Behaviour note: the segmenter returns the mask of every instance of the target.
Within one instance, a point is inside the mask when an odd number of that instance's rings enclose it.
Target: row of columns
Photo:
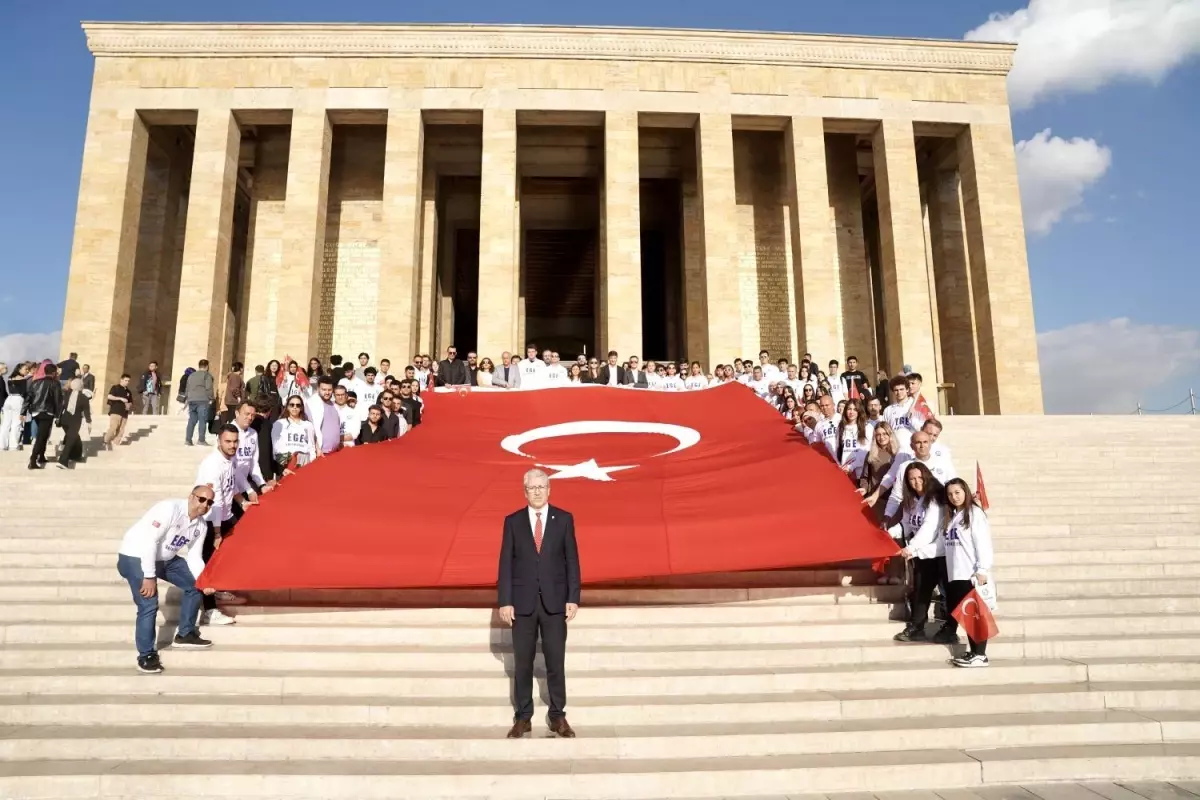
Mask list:
[[[1007,125],[970,126],[957,136],[960,221],[941,211],[931,217],[936,258],[957,260],[959,277],[938,288],[969,300],[963,308],[939,308],[941,326],[954,336],[956,356],[978,366],[955,371],[975,376],[980,412],[1040,412],[1040,388],[1011,133]],[[94,109],[89,119],[63,336],[63,348],[103,352],[91,361],[108,382],[126,365],[131,290],[149,136],[138,112]],[[869,285],[847,274],[848,265],[863,262],[862,230],[853,147],[827,164],[824,119],[797,116],[788,120],[785,151],[798,342],[821,358],[874,351],[874,325],[842,310],[872,305]],[[231,108],[204,108],[198,112],[172,365],[175,373],[207,356],[217,371],[225,367],[226,300],[241,130]],[[878,202],[886,368],[893,372],[906,363],[931,373],[937,358],[912,120],[884,119],[878,125],[872,143]],[[684,197],[684,218],[698,216],[700,253],[689,253],[683,271],[689,356],[710,365],[729,362],[740,353],[742,304],[737,276],[733,128],[729,114],[700,114],[696,125],[697,197]],[[405,359],[421,345],[429,323],[417,306],[430,205],[423,179],[423,113],[397,102],[388,110],[377,336],[373,351]],[[280,266],[275,291],[275,350],[301,360],[316,350],[332,131],[326,108],[293,109]],[[519,217],[516,110],[484,109],[481,165],[478,351],[494,355],[523,346],[519,339]],[[638,126],[636,111],[606,114],[599,319],[601,352],[639,353],[642,341]],[[955,223],[963,230],[964,254],[945,247]],[[978,354],[957,351],[969,336]]]

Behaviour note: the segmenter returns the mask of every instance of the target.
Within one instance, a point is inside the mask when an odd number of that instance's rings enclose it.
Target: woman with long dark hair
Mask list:
[[[265,400],[271,408],[269,414],[272,418],[277,417],[281,406],[281,398],[278,384],[280,379],[281,365],[278,360],[273,359],[268,362],[264,375],[258,384],[258,398]]]
[[[858,400],[849,400],[846,404],[842,412],[837,434],[838,448],[838,460],[843,470],[856,481],[860,478],[863,472],[870,446],[870,439],[862,406]]]
[[[297,395],[289,398],[285,406],[284,415],[273,423],[272,430],[272,444],[277,472],[284,476],[290,475],[293,469],[304,466],[320,456],[316,446],[316,433],[312,423],[308,421],[303,399]]]
[[[905,629],[892,638],[897,642],[931,642],[941,644],[957,644],[957,634],[951,629],[943,627],[930,639],[925,632],[929,608],[935,588],[946,580],[946,563],[942,533],[942,509],[943,488],[927,467],[919,461],[911,461],[905,468],[903,474],[903,498],[896,514],[885,522],[885,528],[900,523],[904,546],[900,554],[910,562],[913,581],[910,619]]]
[[[948,611],[955,610],[974,587],[988,584],[993,563],[993,549],[988,517],[963,479],[954,478],[946,483],[942,538],[944,543],[947,586],[946,606]],[[968,637],[969,648],[967,653],[951,660],[953,666],[965,668],[989,667],[985,641],[976,642]],[[957,632],[957,624],[952,615],[948,615],[943,630],[949,635]]]
[[[803,410],[799,406],[794,394],[789,394],[784,397],[783,406],[781,410],[783,417],[788,421],[794,423],[799,422]]]

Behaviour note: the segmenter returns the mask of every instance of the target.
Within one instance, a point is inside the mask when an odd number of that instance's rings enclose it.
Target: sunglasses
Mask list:
[[[192,495],[194,499],[203,505],[210,506],[214,503],[215,498],[208,498],[200,496]]]
[[[290,408],[303,408],[302,404],[298,403],[289,403],[287,407]]]

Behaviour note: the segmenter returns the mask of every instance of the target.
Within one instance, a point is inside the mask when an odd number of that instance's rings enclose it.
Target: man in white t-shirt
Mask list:
[[[837,462],[838,454],[837,427],[836,411],[832,398],[828,395],[822,395],[816,403],[817,413],[812,413],[811,404],[807,404],[800,426],[811,444],[822,443],[833,459]]]
[[[903,476],[908,464],[915,460],[924,464],[942,485],[958,476],[954,466],[948,458],[937,458],[932,453],[932,438],[921,430],[911,436],[912,456],[903,458],[898,456],[893,463],[892,469],[883,478],[878,489],[867,501],[873,505],[879,494],[885,491],[889,492],[884,517],[889,517],[898,509],[903,498]]]
[[[339,423],[339,432],[342,448],[354,446],[356,437],[361,427],[361,420],[356,409],[348,404],[349,391],[343,384],[335,388],[333,395],[336,411]]]
[[[918,420],[913,408],[914,400],[908,396],[907,382],[904,376],[896,376],[890,380],[889,386],[892,396],[892,403],[883,410],[883,418],[892,427],[903,450],[911,452],[910,440],[914,432],[919,429],[924,420]]]
[[[943,429],[942,423],[935,418],[930,418],[925,421],[920,429],[931,438],[931,456],[936,459],[948,462],[952,461],[951,453],[949,447],[939,442],[939,438]]]
[[[754,366],[751,375],[751,379],[745,382],[758,396],[764,399],[768,398],[770,394],[770,389],[772,381],[765,376],[765,369],[761,366]]]
[[[200,544],[208,527],[203,517],[215,498],[213,487],[197,485],[185,500],[165,500],[155,504],[126,532],[118,551],[118,573],[129,583],[137,609],[135,640],[138,653],[137,668],[143,673],[161,673],[163,668],[156,649],[156,626],[159,603],[157,581],[161,578],[182,590],[178,627],[172,646],[178,649],[198,649],[211,647],[212,642],[199,636],[197,618],[203,599],[202,593],[195,585],[195,577],[203,568]],[[187,559],[178,555],[186,547]]]
[[[762,350],[759,354],[760,365],[756,369],[761,368],[762,376],[769,379],[773,379],[778,372],[778,368],[770,362],[770,355],[768,350]]]
[[[531,344],[526,348],[527,356],[518,362],[514,387],[526,389],[541,389],[547,385],[546,372],[548,368],[547,363],[538,358],[537,345]]]
[[[203,541],[202,556],[205,563],[220,546],[223,538],[231,533],[235,524],[233,509],[234,503],[242,505],[255,505],[259,502],[256,493],[248,493],[243,497],[235,492],[234,460],[240,440],[240,432],[237,426],[228,423],[219,430],[215,449],[200,463],[194,484],[210,486],[214,492],[214,501],[205,518],[210,527]],[[228,625],[236,621],[218,609],[215,596],[209,595],[204,598],[204,611],[200,619],[200,624]],[[233,600],[231,595],[222,599]],[[199,570],[194,575],[199,578]]]

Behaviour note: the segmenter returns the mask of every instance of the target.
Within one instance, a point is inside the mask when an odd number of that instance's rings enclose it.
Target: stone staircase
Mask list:
[[[996,540],[1001,636],[990,645],[991,669],[955,670],[943,646],[893,644],[895,587],[879,587],[865,565],[677,579],[588,588],[568,646],[569,716],[580,738],[548,741],[539,716],[533,740],[508,741],[510,640],[491,609],[492,591],[351,593],[287,592],[255,596],[231,627],[203,629],[217,644],[211,651],[162,652],[167,673],[149,677],[133,670],[133,604],[115,569],[115,549],[125,528],[156,499],[183,496],[205,451],[182,446],[182,417],[134,418],[135,443],[95,455],[73,471],[28,472],[24,452],[0,454],[0,797],[627,798],[741,796],[931,789],[1061,781],[1189,780],[1200,776],[1200,420],[1189,418],[951,418],[944,439],[972,485],[976,459],[983,464]]]

